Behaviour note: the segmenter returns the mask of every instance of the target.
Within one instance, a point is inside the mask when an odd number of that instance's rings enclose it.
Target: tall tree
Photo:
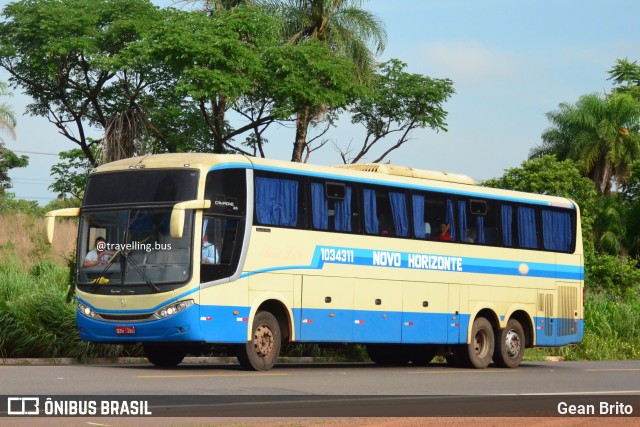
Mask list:
[[[289,44],[298,44],[310,39],[316,39],[325,44],[338,56],[347,59],[355,64],[357,73],[354,77],[363,82],[367,82],[373,71],[375,63],[374,55],[383,52],[386,41],[386,32],[381,21],[369,12],[361,8],[362,0],[256,0],[256,2],[282,18],[285,23],[285,41]],[[313,118],[326,111],[326,106],[320,105],[306,106],[296,113],[296,132],[291,161],[301,162],[304,148],[306,144],[309,125],[313,122]]]
[[[10,138],[15,138],[15,131],[16,121],[14,113],[9,104],[2,102],[0,105],[0,143],[3,143],[2,135],[3,133],[8,134]],[[0,97],[10,95],[6,83],[0,81]]]
[[[367,132],[359,151],[352,153],[349,146],[346,150],[339,150],[344,163],[355,163],[362,160],[375,147],[389,136],[397,135],[395,143],[380,154],[380,150],[372,162],[380,162],[393,151],[399,148],[409,140],[413,129],[428,127],[437,131],[441,130],[446,131],[446,120],[447,113],[441,105],[455,92],[449,79],[433,79],[426,76],[405,72],[406,64],[396,58],[379,65],[379,72],[373,77],[371,86],[356,102],[351,111],[353,115],[352,122],[362,124]]]
[[[30,114],[45,117],[56,126],[60,133],[78,145],[93,165],[98,164],[89,146],[93,143],[88,136],[92,128],[104,132],[111,126],[112,132],[123,143],[132,141],[126,139],[127,129],[116,125],[135,122],[145,114],[140,98],[147,95],[147,89],[156,76],[154,67],[121,54],[127,44],[138,39],[158,17],[158,9],[147,0],[22,0],[7,5],[2,12],[5,19],[0,25],[0,65],[10,73],[12,86],[22,88],[34,101],[26,108]],[[131,155],[131,146],[123,147],[127,155]],[[134,139],[139,134],[129,132]]]
[[[640,65],[637,64],[637,61],[630,62],[627,58],[623,59],[618,59],[615,66],[608,72],[610,76],[608,80],[612,80],[617,86],[613,89],[619,92],[628,93],[636,99],[640,101]]]
[[[15,134],[16,120],[12,108],[6,103],[0,101],[0,195],[2,195],[7,188],[11,188],[11,181],[8,175],[8,170],[19,167],[26,167],[28,164],[28,158],[25,156],[18,156],[13,152],[4,146],[4,141],[2,137],[3,133],[8,134],[10,138],[15,139]],[[7,86],[4,82],[0,82],[0,97],[11,95],[8,91]]]
[[[274,118],[266,115],[255,122],[235,128],[230,127],[226,114],[245,95],[252,92],[261,81],[264,68],[263,54],[270,48],[279,45],[279,23],[258,8],[245,6],[227,9],[216,9],[207,14],[200,11],[188,12],[175,10],[166,12],[162,23],[155,28],[148,37],[131,46],[131,50],[143,58],[163,69],[175,79],[175,92],[199,113],[213,143],[212,152],[221,153],[231,150],[240,151],[239,147],[232,145],[232,138],[270,122]]]
[[[633,161],[640,159],[640,102],[634,99],[631,95],[623,93],[614,93],[606,96],[595,94],[584,95],[574,104],[561,103],[558,110],[546,113],[551,125],[542,135],[543,143],[531,151],[530,156],[535,157],[545,154],[555,154],[559,160],[570,159],[579,163],[584,174],[593,180],[599,193],[606,195],[610,193],[614,182],[623,185],[629,175],[629,168]]]

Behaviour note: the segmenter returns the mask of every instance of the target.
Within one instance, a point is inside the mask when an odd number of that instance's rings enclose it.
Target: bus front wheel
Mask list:
[[[480,317],[473,322],[471,337],[471,343],[459,346],[456,352],[456,358],[462,367],[481,369],[486,368],[492,360],[494,352],[495,341],[493,329],[491,324],[486,318]]]
[[[148,360],[154,365],[160,367],[174,367],[181,363],[186,355],[186,351],[175,347],[173,345],[157,343],[143,343],[143,347],[144,353]]]
[[[261,311],[256,314],[252,326],[252,339],[245,344],[237,347],[237,358],[241,366],[248,370],[265,371],[271,369],[275,364],[279,355],[281,347],[281,331],[277,319],[270,313],[266,311]]]
[[[514,319],[510,319],[507,324],[506,328],[502,329],[496,331],[495,347],[493,359],[497,366],[507,368],[515,368],[519,366],[523,358],[525,349],[525,338],[524,331],[520,323]]]

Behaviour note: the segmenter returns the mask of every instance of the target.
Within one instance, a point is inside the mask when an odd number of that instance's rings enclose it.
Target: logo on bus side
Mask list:
[[[315,250],[320,252],[320,261],[329,263],[350,264],[368,266],[375,266],[430,270],[452,271],[463,272],[463,258],[459,257],[414,253],[410,253],[391,251],[385,251],[362,249],[354,249],[331,247],[319,247]]]

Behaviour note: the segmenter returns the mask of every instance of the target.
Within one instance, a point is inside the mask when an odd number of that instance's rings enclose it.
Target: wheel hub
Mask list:
[[[512,358],[517,357],[521,350],[521,343],[519,335],[517,334],[515,330],[511,330],[506,334],[505,341],[505,348],[508,355]]]
[[[487,337],[485,332],[481,330],[475,335],[474,340],[474,349],[477,356],[483,357],[484,355],[487,351]]]
[[[265,357],[270,354],[273,349],[274,343],[274,339],[272,331],[265,325],[260,325],[256,330],[254,336],[253,343],[257,354],[261,357]]]

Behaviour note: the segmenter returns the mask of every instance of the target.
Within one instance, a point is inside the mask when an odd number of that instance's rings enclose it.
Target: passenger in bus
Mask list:
[[[87,253],[83,262],[83,267],[91,267],[99,265],[106,265],[115,253],[114,251],[106,251],[106,242],[104,238],[98,235],[95,240],[95,248]]]
[[[389,219],[388,215],[383,213],[380,217],[379,223],[380,235],[383,236],[390,237],[391,235],[391,230],[393,230],[393,225]]]
[[[466,232],[465,242],[470,243],[475,243],[475,242],[477,238],[477,231],[475,228],[471,227],[469,227]]]
[[[208,220],[205,220],[205,223],[203,227],[202,242],[202,264],[219,264],[219,258],[217,249],[214,244],[210,243],[208,240],[208,234],[206,228]]]
[[[431,237],[431,226],[429,222],[425,222],[424,224],[425,230],[425,237],[426,239],[430,239]]]
[[[442,223],[440,226],[440,237],[439,235],[440,240],[445,241],[449,241],[451,240],[450,229],[450,225],[446,223]]]

